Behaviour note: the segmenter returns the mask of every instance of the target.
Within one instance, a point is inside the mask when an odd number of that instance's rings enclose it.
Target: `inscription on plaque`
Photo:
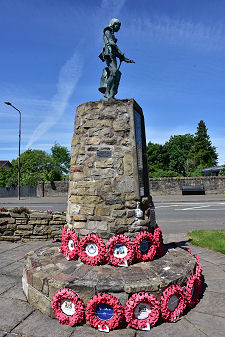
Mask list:
[[[111,158],[112,156],[112,151],[108,150],[98,150],[97,153],[97,158]]]

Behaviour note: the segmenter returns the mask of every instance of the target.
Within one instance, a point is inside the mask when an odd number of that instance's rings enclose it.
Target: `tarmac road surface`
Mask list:
[[[194,202],[176,203],[172,202],[168,203],[155,203],[156,218],[158,225],[162,228],[163,232],[168,233],[185,233],[194,229],[225,229],[225,202],[221,201],[202,202]]]
[[[158,224],[162,229],[164,233],[185,233],[194,229],[218,229],[225,228],[225,195],[192,195],[184,196],[180,195],[158,196],[153,196],[153,200],[155,205],[156,219]],[[67,205],[67,197],[47,197],[43,198],[22,198],[19,200],[16,198],[0,198],[0,207],[10,208],[19,207],[26,207],[32,210],[44,210],[51,209],[54,211],[65,212]]]

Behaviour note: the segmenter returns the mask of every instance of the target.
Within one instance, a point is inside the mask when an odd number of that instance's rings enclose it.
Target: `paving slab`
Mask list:
[[[0,255],[3,252],[13,249],[21,245],[21,242],[17,243],[19,242],[14,242],[0,241]]]
[[[225,294],[209,291],[206,290],[203,295],[203,296],[197,306],[190,311],[187,316],[188,318],[190,312],[193,313],[195,312],[208,314],[223,317],[225,318]]]
[[[217,280],[219,279],[207,279],[207,274],[205,277],[205,282],[207,286],[206,292],[208,290],[215,292],[219,292],[221,294],[225,294],[225,280],[224,278],[222,279]]]
[[[199,313],[194,311],[190,311],[188,318],[189,322],[190,322],[205,334],[209,337],[224,337],[225,333],[225,319],[222,317],[220,317],[213,315],[203,313]]]
[[[4,293],[6,291],[15,285],[16,285],[17,282],[16,281],[14,278],[2,275],[0,277],[0,294]]]
[[[3,333],[2,336],[0,331],[0,337],[30,337],[28,336],[23,335],[23,336],[20,334],[16,334],[12,333],[2,332]]]
[[[0,337],[5,337],[7,334],[7,332],[1,331],[0,332]]]
[[[31,305],[25,302],[14,299],[7,298],[1,297],[0,300],[1,303],[0,308],[0,330],[11,332],[11,330],[15,327],[23,320],[32,313],[34,309],[33,309]]]
[[[22,288],[21,281],[20,279],[20,284],[13,287],[8,290],[1,295],[1,297],[3,297],[8,298],[15,299],[27,302],[27,300],[24,294]]]
[[[205,248],[195,246],[191,245],[188,241],[187,243],[187,247],[188,246],[192,253],[192,254],[197,255],[202,254],[200,253],[204,252]]]
[[[204,277],[208,280],[223,279],[225,280],[225,273],[221,266],[211,264],[205,265],[204,266],[202,262],[203,271],[206,276]]]
[[[11,331],[14,333],[20,333],[24,335],[35,337],[56,337],[60,336],[67,337],[71,336],[74,330],[75,329],[71,327],[66,325],[60,325],[58,321],[55,319],[50,318],[44,315],[37,311],[35,311],[35,312],[22,322]]]
[[[41,244],[33,246],[29,245],[22,245],[12,250],[8,251],[5,252],[0,255],[1,257],[1,259],[5,259],[9,258],[9,253],[10,255],[10,260],[14,261],[18,261],[23,259],[26,254],[32,250],[35,250],[42,247],[46,246]]]
[[[100,332],[94,328],[89,326],[85,326],[85,327],[80,326],[74,328],[74,331],[71,337],[90,337],[88,336],[95,337],[103,337],[104,333],[102,332]],[[116,329],[107,333],[107,336],[114,337],[135,337],[136,331],[137,330],[129,329]]]
[[[148,331],[137,331],[136,337],[174,337],[178,336],[187,337],[206,337],[206,335],[198,329],[195,327],[183,317],[178,322],[174,323],[164,323],[160,325],[156,326],[153,327],[152,330]]]
[[[5,267],[9,265],[10,264],[14,263],[14,260],[12,259],[6,254],[6,256],[2,257],[2,256],[1,254],[0,265],[0,270]]]
[[[18,261],[11,263],[10,264],[6,266],[1,269],[1,273],[2,275],[6,275],[14,277],[19,277],[20,279],[23,271],[24,264],[23,259],[22,261]]]
[[[217,252],[206,249],[204,250],[203,250],[199,253],[199,257],[202,257],[204,261],[205,260],[214,264],[221,265],[221,264],[225,264],[225,255]]]

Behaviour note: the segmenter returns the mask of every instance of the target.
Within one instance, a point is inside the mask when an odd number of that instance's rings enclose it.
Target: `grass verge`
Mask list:
[[[215,251],[225,254],[225,230],[194,230],[190,232],[188,232],[188,236],[192,245],[208,248]]]

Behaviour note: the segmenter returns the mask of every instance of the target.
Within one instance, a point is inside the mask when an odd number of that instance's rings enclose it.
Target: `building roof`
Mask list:
[[[219,173],[219,171],[224,167],[222,166],[216,166],[212,167],[206,168],[202,170],[201,169],[201,174],[206,174]]]
[[[3,167],[7,165],[9,166],[13,166],[12,165],[9,161],[5,160],[3,160],[1,161],[0,159],[0,167]]]

